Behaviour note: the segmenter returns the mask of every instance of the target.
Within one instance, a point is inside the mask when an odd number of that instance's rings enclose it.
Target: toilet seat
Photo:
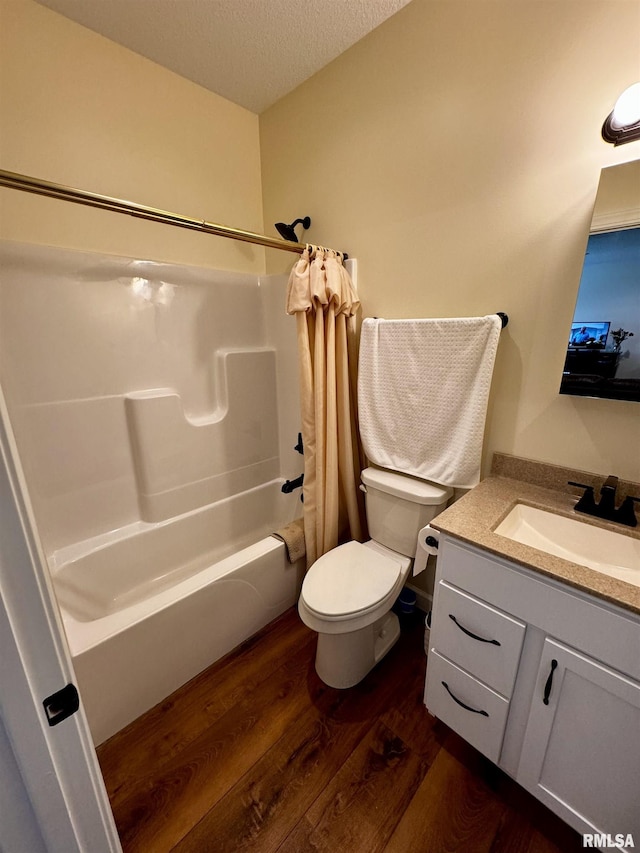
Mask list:
[[[384,553],[378,548],[352,541],[337,548],[320,557],[309,570],[303,583],[301,598],[308,609],[322,619],[331,620],[340,620],[362,615],[376,608],[399,588],[402,582],[402,571],[406,562],[399,554],[396,559],[387,548]]]

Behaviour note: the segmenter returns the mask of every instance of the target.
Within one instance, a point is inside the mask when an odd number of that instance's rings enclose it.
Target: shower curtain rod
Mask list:
[[[202,220],[187,217],[159,209],[46,181],[0,169],[0,186],[6,187],[120,213],[206,233],[272,248],[302,254],[306,244],[300,244],[278,238],[271,237]]]

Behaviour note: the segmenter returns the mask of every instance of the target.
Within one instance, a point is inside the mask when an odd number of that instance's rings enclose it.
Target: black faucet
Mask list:
[[[609,475],[602,486],[600,492],[600,500],[598,507],[600,517],[611,520],[615,520],[612,515],[615,513],[615,501],[618,482],[618,478],[612,475]]]
[[[574,508],[576,512],[581,512],[599,518],[633,527],[637,526],[637,519],[634,510],[634,502],[640,503],[640,498],[627,496],[620,506],[616,509],[616,494],[618,483],[618,477],[610,475],[606,479],[600,490],[600,501],[596,503],[594,495],[594,487],[585,484],[569,481],[569,485],[586,489]]]

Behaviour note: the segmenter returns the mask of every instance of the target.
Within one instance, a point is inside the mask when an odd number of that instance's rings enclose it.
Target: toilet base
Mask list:
[[[318,638],[315,666],[320,679],[330,687],[341,689],[352,687],[361,681],[368,673],[388,652],[400,637],[400,627],[397,615],[391,611],[372,624],[352,632],[337,634],[319,633]]]

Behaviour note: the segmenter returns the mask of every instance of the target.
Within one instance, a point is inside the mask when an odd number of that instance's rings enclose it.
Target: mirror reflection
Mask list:
[[[560,389],[562,394],[640,401],[640,160],[604,169],[601,175],[573,320],[568,336],[566,357]]]

